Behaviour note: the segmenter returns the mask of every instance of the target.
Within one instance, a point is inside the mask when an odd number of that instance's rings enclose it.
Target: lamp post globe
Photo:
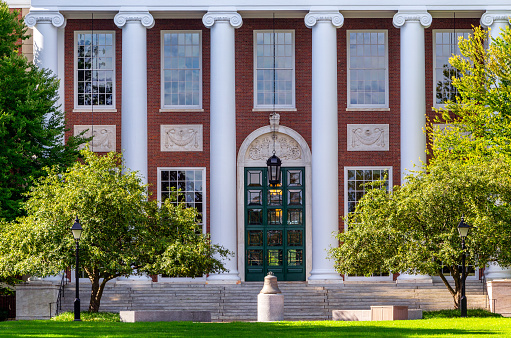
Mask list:
[[[281,167],[282,161],[274,154],[267,160],[268,176],[270,186],[276,186],[280,184],[281,178]]]
[[[76,287],[76,291],[74,303],[74,321],[81,321],[80,316],[80,310],[79,287],[79,241],[81,237],[82,231],[83,230],[79,221],[78,216],[77,216],[73,225],[71,229],[76,244],[75,259],[76,257],[75,275]]]

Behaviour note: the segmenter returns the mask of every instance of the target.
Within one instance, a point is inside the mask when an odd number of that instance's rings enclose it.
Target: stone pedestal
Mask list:
[[[495,280],[487,282],[487,286],[490,308],[491,312],[499,313],[506,317],[511,317],[511,280]]]
[[[16,285],[16,320],[32,320],[49,319],[55,315],[56,303],[59,287],[59,283],[54,283],[42,280],[28,283],[24,283]]]
[[[282,321],[284,316],[284,295],[280,294],[261,294],[261,292],[258,296],[258,311],[257,322],[263,322]]]

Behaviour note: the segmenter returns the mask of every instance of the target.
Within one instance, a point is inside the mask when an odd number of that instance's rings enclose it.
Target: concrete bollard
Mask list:
[[[282,321],[284,316],[284,297],[278,287],[277,282],[277,277],[270,271],[264,280],[264,285],[262,289],[258,295],[258,317],[257,321],[261,322]]]

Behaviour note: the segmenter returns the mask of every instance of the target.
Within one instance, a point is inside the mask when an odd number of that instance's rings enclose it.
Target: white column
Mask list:
[[[148,172],[147,159],[148,154],[147,147],[147,53],[146,30],[152,28],[155,22],[151,14],[146,11],[137,11],[121,10],[114,18],[114,22],[122,31],[122,103],[121,144],[125,165],[130,169],[138,172],[144,183],[147,183]]]
[[[494,39],[498,37],[502,32],[504,30],[508,27],[510,23],[509,19],[511,16],[511,11],[486,11],[482,16],[480,21],[482,26],[490,29],[491,38]],[[489,263],[484,272],[486,280],[511,279],[511,267],[503,268],[498,264],[494,262]]]
[[[56,76],[58,73],[58,28],[65,26],[65,20],[62,14],[57,11],[47,10],[49,11],[42,11],[32,10],[25,16],[25,23],[29,28],[33,28],[34,61],[34,64],[41,68],[45,68],[51,70]]]
[[[236,117],[235,94],[235,36],[234,29],[242,26],[242,18],[234,9],[230,8],[209,9],[203,18],[203,24],[210,29],[210,46],[211,60],[210,83],[210,227],[212,243],[221,245],[235,254],[223,263],[228,272],[218,274],[213,274],[208,277],[209,282],[236,283],[240,280],[237,265],[236,240],[237,236],[236,215]]]
[[[401,184],[405,183],[404,178],[409,171],[420,169],[421,161],[426,162],[426,136],[424,132],[426,121],[425,76],[425,46],[424,29],[430,26],[432,21],[431,15],[426,11],[425,7],[408,7],[400,9],[393,19],[393,23],[396,28],[400,28],[400,106],[401,154]],[[398,277],[398,281],[432,282],[431,277],[426,275],[403,273]]]
[[[338,246],[338,241],[332,234],[338,231],[339,222],[338,201],[339,188],[338,183],[338,133],[337,76],[337,46],[336,29],[343,25],[344,19],[339,11],[328,8],[312,8],[305,18],[305,25],[312,30],[312,188],[312,267],[311,274],[308,279],[310,283],[342,282],[342,278],[334,268],[334,261],[327,258],[327,250]]]

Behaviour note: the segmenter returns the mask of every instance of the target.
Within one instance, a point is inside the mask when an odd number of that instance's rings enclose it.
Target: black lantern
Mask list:
[[[280,159],[274,153],[267,161],[268,173],[269,177],[269,182],[270,186],[275,186],[280,184],[281,178],[281,165],[282,163]]]
[[[71,230],[72,231],[76,246],[75,253],[76,264],[75,271],[75,276],[76,286],[75,290],[74,311],[74,321],[81,321],[80,316],[80,310],[79,287],[79,241],[81,237],[82,229],[81,225],[77,216]]]
[[[459,223],[457,228],[460,236],[463,240],[464,239],[467,237],[469,230],[472,227],[464,221],[464,217],[462,216],[461,220]]]

